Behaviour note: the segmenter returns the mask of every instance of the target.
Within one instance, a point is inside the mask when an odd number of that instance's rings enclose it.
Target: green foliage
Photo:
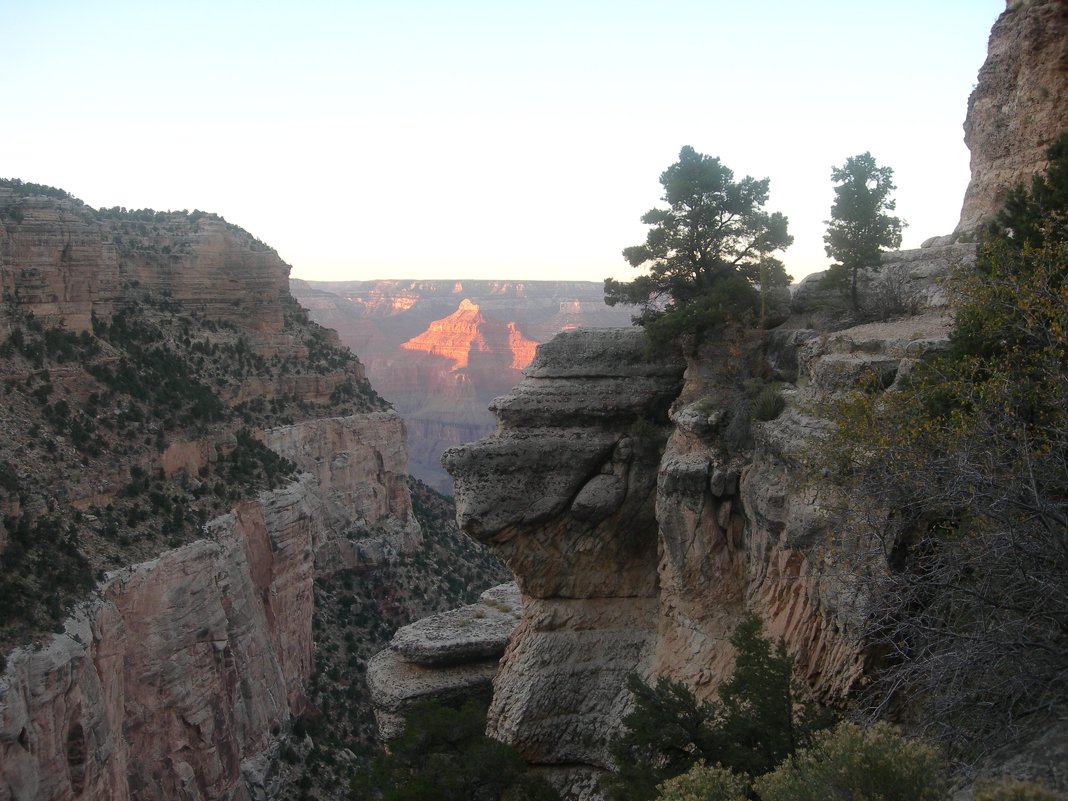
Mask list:
[[[746,801],[749,782],[746,778],[719,765],[707,766],[703,763],[698,763],[684,773],[663,782],[657,786],[657,801]]]
[[[896,203],[889,194],[896,188],[892,182],[893,172],[890,167],[879,167],[869,152],[848,158],[843,166],[832,168],[832,181],[837,184],[827,231],[824,237],[827,255],[838,261],[828,271],[827,281],[848,292],[854,310],[858,308],[857,280],[859,271],[866,269],[879,270],[880,250],[885,247],[898,247],[901,243],[903,223],[900,218],[887,214],[895,209]]]
[[[699,153],[687,145],[681,149],[678,160],[659,177],[668,208],[653,208],[642,217],[642,223],[651,226],[644,244],[625,248],[622,255],[634,267],[649,269],[649,273],[629,282],[605,279],[605,300],[610,306],[621,302],[641,307],[635,321],[647,326],[666,317],[664,322],[648,329],[652,340],[666,343],[683,332],[700,334],[721,322],[724,316],[739,317],[759,306],[757,289],[790,283],[781,262],[771,255],[792,243],[783,214],[763,211],[768,195],[769,179],[757,180],[748,176],[736,182],[732,171],[715,158]],[[720,286],[733,278],[729,287]]]
[[[74,600],[94,585],[90,564],[80,549],[77,529],[59,518],[46,515],[38,518],[24,511],[17,515],[4,515],[0,524],[0,542],[4,542],[4,548],[0,555],[0,636],[24,630],[26,626],[50,627],[62,618]]]
[[[198,379],[187,360],[176,351],[159,328],[133,312],[118,312],[109,323],[94,319],[95,334],[121,350],[124,354],[114,366],[107,364],[91,364],[87,370],[99,381],[114,391],[123,393],[138,401],[149,404],[154,414],[169,426],[203,424],[220,421],[227,416],[225,405],[216,393]]]
[[[1007,196],[1003,207],[987,227],[986,234],[988,239],[1009,241],[1017,248],[1029,245],[1033,248],[1039,248],[1047,241],[1068,241],[1068,142],[1068,131],[1053,143],[1046,153],[1050,163],[1045,175],[1035,174],[1030,188],[1020,185],[1011,190]]]
[[[236,443],[233,450],[220,461],[219,472],[227,477],[231,483],[241,487],[254,486],[269,489],[273,489],[288,482],[297,471],[296,465],[278,454],[259,441],[249,429],[240,429],[235,436]]]
[[[626,684],[634,697],[634,709],[624,720],[625,731],[609,747],[618,771],[603,782],[610,801],[644,801],[655,798],[657,785],[682,773],[702,760],[753,777],[770,770],[830,722],[813,704],[803,702],[792,677],[793,660],[781,639],[776,645],[761,636],[761,621],[751,614],[741,621],[730,641],[737,651],[735,670],[721,688],[718,702],[701,702],[684,686],[661,676],[651,688],[632,675]]]
[[[527,775],[525,765],[514,749],[485,735],[485,716],[476,702],[468,702],[458,710],[425,701],[410,710],[403,734],[390,745],[390,752],[377,755],[368,770],[361,771],[351,782],[352,798],[388,801],[495,801],[506,798],[510,801],[552,801],[559,798],[555,791],[542,779]]]
[[[785,408],[785,399],[778,387],[765,387],[756,397],[752,404],[753,417],[761,421],[769,421],[778,417]]]
[[[761,801],[942,801],[947,789],[940,756],[934,749],[922,743],[905,739],[885,723],[880,723],[866,730],[850,723],[841,723],[835,729],[817,735],[812,745],[802,749],[772,772],[757,779],[753,785]]]
[[[855,394],[834,405],[837,432],[823,445],[816,469],[826,471],[849,492],[851,525],[860,540],[874,543],[873,564],[853,566],[857,574],[867,576],[861,593],[872,600],[870,637],[898,657],[887,665],[874,702],[888,704],[896,692],[923,702],[922,714],[952,747],[973,753],[1015,736],[1029,718],[1057,709],[1068,695],[1068,551],[1065,547],[1065,522],[1068,518],[1068,307],[1068,246],[1058,225],[1067,210],[1044,207],[1045,218],[1026,235],[1003,235],[981,247],[976,269],[958,271],[951,280],[956,322],[948,355],[916,367],[901,391]],[[1052,152],[1051,174],[1065,175],[1067,148]],[[878,566],[888,558],[891,571]]]
[[[1044,786],[1037,783],[1008,778],[993,782],[981,784],[976,788],[975,801],[1062,801],[1063,797]]]
[[[54,187],[28,182],[24,182],[19,179],[0,179],[0,187],[13,189],[18,196],[33,196],[37,195],[69,200],[73,199],[71,195],[65,191]]]

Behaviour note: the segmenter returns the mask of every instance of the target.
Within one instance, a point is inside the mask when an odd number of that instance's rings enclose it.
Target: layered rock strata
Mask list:
[[[423,701],[450,703],[473,698],[488,704],[499,660],[522,615],[522,602],[517,585],[511,583],[492,588],[484,592],[477,603],[422,619],[397,631],[387,649],[380,652],[368,664],[368,683],[372,696],[379,735],[385,740],[393,739],[403,731],[405,715],[414,704]]]
[[[313,541],[316,572],[321,575],[347,569],[373,567],[391,554],[413,552],[421,542],[421,533],[412,511],[407,479],[404,423],[394,411],[313,420],[268,430],[264,434],[267,446],[314,476],[319,490],[340,530],[321,529]]]
[[[547,770],[569,799],[598,799],[597,775],[612,766],[605,745],[618,731],[629,700],[623,682],[629,673],[667,676],[710,698],[733,668],[734,654],[728,641],[744,614],[757,613],[770,637],[783,637],[812,693],[827,701],[846,697],[863,677],[869,657],[858,637],[863,618],[848,568],[865,544],[841,541],[836,524],[840,504],[829,487],[819,493],[799,478],[802,458],[828,424],[814,413],[820,397],[857,386],[874,373],[889,387],[917,362],[946,347],[949,323],[935,277],[974,257],[974,248],[955,247],[887,255],[887,264],[903,264],[926,313],[896,322],[859,326],[830,334],[795,326],[768,332],[729,332],[684,364],[678,357],[646,361],[641,330],[569,332],[543,345],[520,387],[494,404],[500,427],[495,435],[445,453],[444,463],[455,479],[458,520],[466,532],[490,546],[514,570],[524,598],[524,616],[501,662],[489,715],[489,733],[519,748],[528,761]],[[784,379],[785,412],[771,421],[753,420],[744,388],[746,377],[772,372]]]
[[[623,677],[648,665],[655,645],[657,596],[655,494],[657,465],[666,432],[667,406],[679,392],[684,364],[675,356],[648,361],[639,329],[567,332],[542,346],[517,391],[494,402],[500,428],[494,436],[446,452],[443,461],[455,480],[458,519],[465,531],[491,547],[514,571],[523,596],[524,617],[500,664],[489,714],[489,733],[517,747],[532,764],[558,766],[558,781],[573,787],[589,784],[591,772],[607,766],[606,744],[627,703]]]
[[[973,232],[999,210],[1009,190],[1021,183],[1029,187],[1032,176],[1047,167],[1046,150],[1068,127],[1068,2],[1064,0],[1007,0],[1005,9],[992,28],[988,46],[988,54],[970,98],[965,126],[965,140],[971,152],[971,179],[964,200],[957,232]]]
[[[101,576],[87,601],[39,644],[0,654],[0,799],[245,799],[255,794],[246,778],[258,774],[292,718],[304,712],[312,662],[313,580],[341,569],[368,568],[420,546],[421,537],[407,489],[404,423],[367,386],[360,363],[333,336],[310,323],[288,293],[288,266],[256,238],[210,214],[94,211],[59,190],[0,181],[0,345],[0,374],[9,390],[1,413],[0,555],[31,561],[23,588],[49,593],[48,580]],[[24,532],[42,521],[55,531],[57,550],[77,555],[63,574],[40,567]],[[1,597],[5,610],[23,610],[20,626],[38,622],[45,599]],[[72,349],[75,359],[47,343]]]
[[[90,600],[43,647],[15,650],[0,681],[0,799],[142,798],[247,798],[241,761],[264,750],[280,727],[305,708],[304,688],[311,672],[312,540],[328,522],[311,476],[289,486],[238,505],[232,513],[211,522],[212,537],[166,553],[157,559],[110,574]]]
[[[317,282],[292,281],[293,292],[317,322],[337,329],[343,341],[361,355],[377,390],[393,404],[406,420],[412,473],[441,492],[452,493],[451,481],[439,463],[444,448],[477,439],[492,431],[496,422],[486,407],[493,398],[508,392],[522,379],[521,370],[531,362],[536,343],[546,341],[560,331],[580,327],[629,325],[631,310],[604,305],[602,284],[590,282],[399,281]]]
[[[115,302],[128,297],[131,285],[179,305],[187,312],[196,312],[260,333],[278,332],[283,326],[282,300],[288,296],[288,267],[273,250],[244,231],[214,215],[149,212],[142,216],[96,212],[58,189],[49,194],[31,193],[0,185],[0,206],[5,209],[0,235],[0,276],[3,292],[42,320],[77,331],[90,329],[92,315],[108,319]]]

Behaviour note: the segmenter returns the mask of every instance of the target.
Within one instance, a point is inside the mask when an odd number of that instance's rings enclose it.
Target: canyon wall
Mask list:
[[[974,261],[975,246],[954,245],[886,255],[885,262],[907,264],[914,295],[930,298],[925,313],[896,322],[865,325],[830,333],[804,328],[805,308],[773,332],[729,331],[684,360],[671,352],[648,358],[641,329],[565,332],[541,347],[526,377],[513,393],[494,402],[499,429],[487,438],[447,451],[443,460],[455,481],[458,522],[467,533],[486,544],[513,569],[523,597],[523,617],[500,664],[489,714],[489,733],[517,747],[530,763],[546,771],[569,799],[599,799],[598,776],[612,765],[607,750],[627,708],[626,675],[669,676],[709,698],[733,668],[734,652],[728,641],[744,614],[757,613],[768,635],[783,638],[812,694],[827,701],[846,698],[862,679],[869,656],[857,636],[863,619],[847,564],[865,545],[842,540],[835,523],[839,508],[831,488],[810,486],[800,473],[801,458],[828,424],[814,412],[821,397],[854,387],[872,369],[889,385],[912,364],[946,347],[949,323],[943,293],[931,290],[948,269]],[[782,381],[786,411],[767,422],[752,418],[745,383],[755,376]]]
[[[4,383],[0,549],[5,613],[0,628],[0,801],[88,798],[131,799],[239,799],[267,797],[263,758],[308,706],[313,654],[313,580],[351,567],[366,570],[419,547],[423,538],[408,496],[404,422],[369,389],[361,365],[331,334],[308,322],[288,293],[288,266],[256,238],[212,215],[92,210],[59,190],[7,182],[0,186],[0,345],[0,378]],[[74,566],[65,574],[47,564],[61,556]],[[33,542],[33,531],[58,537],[52,546]],[[63,613],[64,601],[81,597],[72,614]],[[74,576],[92,586],[78,597]]]
[[[973,232],[998,211],[1008,191],[1020,183],[1030,187],[1031,177],[1047,167],[1046,150],[1068,127],[1068,2],[1064,0],[1007,0],[1006,8],[991,30],[987,57],[970,98],[964,128],[966,141],[971,153],[971,179],[963,204],[957,232]]]
[[[493,430],[496,422],[487,408],[492,399],[514,388],[533,356],[535,345],[564,330],[582,327],[611,327],[629,325],[632,310],[605,306],[601,283],[556,281],[387,281],[309,282],[293,280],[293,293],[315,321],[337,330],[343,342],[359,353],[377,390],[403,415],[407,426],[412,473],[440,491],[452,493],[451,481],[440,465],[440,455],[446,447],[477,439]]]
[[[309,476],[292,485],[243,503],[211,524],[210,537],[162,554],[160,558],[111,573],[62,629],[37,647],[13,651],[0,684],[0,799],[143,798],[248,799],[241,761],[266,749],[275,733],[306,706],[304,690],[311,671],[312,539],[324,526],[322,503]]]

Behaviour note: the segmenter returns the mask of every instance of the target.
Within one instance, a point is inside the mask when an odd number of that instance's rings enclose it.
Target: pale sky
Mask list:
[[[895,170],[897,213],[907,221],[905,248],[955,228],[969,172],[961,125],[993,23],[1005,0],[686,0],[587,2],[476,0],[127,2],[0,0],[2,100],[0,176],[62,187],[90,205],[218,212],[277,249],[299,278],[326,280],[387,278],[630,279],[639,273],[622,261],[621,249],[645,240],[640,215],[660,202],[659,176],[685,144],[719,158],[737,174],[772,179],[768,210],[786,213],[796,243],[782,256],[795,278],[827,266],[822,239],[832,198],[831,167],[864,150]]]

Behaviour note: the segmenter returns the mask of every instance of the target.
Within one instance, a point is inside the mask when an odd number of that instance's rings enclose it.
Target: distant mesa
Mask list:
[[[531,363],[538,343],[524,336],[514,322],[490,319],[485,316],[478,305],[465,298],[460,303],[455,312],[442,319],[433,321],[424,332],[401,344],[401,349],[441,356],[451,361],[453,370],[465,368],[474,364],[481,368],[496,367],[503,369],[522,370]]]
[[[562,331],[583,327],[596,328],[629,327],[631,310],[604,305],[602,283],[566,281],[430,281],[396,280],[332,282],[292,281],[291,291],[318,324],[337,330],[342,341],[360,356],[375,387],[402,415],[407,423],[411,473],[443,492],[452,493],[451,480],[439,465],[440,454],[447,447],[480,438],[495,429],[495,419],[488,409],[491,399],[510,391],[522,379],[522,371],[532,362],[536,347]]]

